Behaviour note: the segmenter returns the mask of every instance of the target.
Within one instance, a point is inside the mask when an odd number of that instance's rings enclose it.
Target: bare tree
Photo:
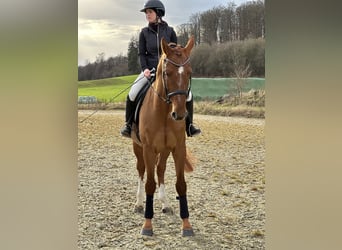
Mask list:
[[[201,28],[203,29],[202,40],[210,45],[217,43],[219,39],[218,38],[218,29],[220,21],[221,15],[221,8],[223,7],[215,7],[201,14]]]
[[[236,19],[235,10],[236,6],[233,2],[229,2],[227,7],[223,8],[221,11],[221,17],[219,27],[219,37],[220,43],[223,43],[228,41],[232,41],[237,39],[236,34]]]
[[[201,17],[200,13],[197,13],[190,16],[190,33],[194,35],[195,39],[196,46],[197,45],[201,43]]]
[[[178,44],[185,46],[190,36],[191,32],[190,24],[186,23],[187,24],[182,24],[178,26],[177,25],[177,30]]]
[[[236,83],[237,92],[239,100],[240,102],[242,99],[242,97],[243,89],[246,83],[247,78],[250,77],[252,71],[250,69],[249,71],[250,64],[245,65],[237,63],[235,63],[234,66],[234,72],[236,79],[235,83]]]
[[[256,1],[252,1],[242,4],[236,9],[236,13],[238,24],[239,40],[244,40],[249,38],[253,38],[264,37],[265,29],[265,24],[264,15],[265,9],[264,2],[260,0]]]
[[[246,83],[247,78],[251,76],[252,70],[250,70],[250,64],[244,54],[245,50],[244,44],[240,43],[238,44],[232,48],[231,53],[230,55],[233,66],[233,77],[235,77],[236,78],[235,83],[238,99],[239,104],[241,103],[243,90]]]
[[[265,37],[265,7],[264,0],[254,0],[241,4],[238,8],[233,1],[229,1],[225,7],[221,5],[200,13],[193,14],[191,15],[187,24],[183,24],[178,27],[178,35],[181,41],[190,34],[194,35],[196,44],[206,43],[210,45],[216,44],[217,42],[222,43],[229,41],[242,40],[254,38]]]

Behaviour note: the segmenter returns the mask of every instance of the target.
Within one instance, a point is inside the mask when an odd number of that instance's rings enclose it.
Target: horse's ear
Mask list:
[[[165,53],[167,56],[169,49],[169,47],[167,42],[164,37],[162,37],[161,42],[161,46],[163,53]]]
[[[194,45],[194,36],[192,35],[188,41],[185,47],[185,51],[188,56],[189,56],[192,49]]]

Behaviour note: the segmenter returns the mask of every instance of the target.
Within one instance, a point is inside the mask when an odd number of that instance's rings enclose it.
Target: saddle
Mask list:
[[[134,131],[139,142],[140,142],[139,129],[139,115],[142,104],[148,90],[153,83],[155,79],[155,75],[152,75],[152,76],[139,92],[136,98],[136,107],[133,120],[132,128],[132,132]]]

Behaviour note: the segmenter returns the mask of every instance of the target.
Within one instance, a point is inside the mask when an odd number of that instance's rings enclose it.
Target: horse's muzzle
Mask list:
[[[172,113],[171,111],[171,115],[172,119],[177,120],[175,121],[183,120],[185,119],[188,113],[186,112],[182,115],[181,115],[178,113],[173,111]]]

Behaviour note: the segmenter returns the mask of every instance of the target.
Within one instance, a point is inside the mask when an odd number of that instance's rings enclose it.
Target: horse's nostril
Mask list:
[[[172,119],[176,120],[177,121],[184,120],[186,116],[182,115],[180,115],[176,112],[171,112],[171,115]]]
[[[176,112],[172,112],[171,115],[171,117],[175,120],[177,120],[177,113]]]

